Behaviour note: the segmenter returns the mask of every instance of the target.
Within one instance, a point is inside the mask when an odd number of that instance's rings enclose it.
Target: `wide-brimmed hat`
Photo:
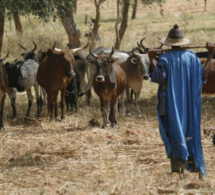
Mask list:
[[[191,40],[187,38],[183,37],[183,33],[177,24],[174,25],[174,26],[169,32],[167,37],[160,40],[161,44],[172,46],[180,46],[187,45],[191,43]]]

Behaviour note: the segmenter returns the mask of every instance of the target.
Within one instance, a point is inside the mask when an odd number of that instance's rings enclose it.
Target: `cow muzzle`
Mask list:
[[[96,81],[99,82],[104,82],[105,80],[104,76],[100,76],[100,75],[96,77]]]
[[[149,75],[144,75],[141,77],[145,80],[148,80],[149,79]]]
[[[66,76],[69,78],[74,78],[75,76],[75,72],[73,71],[69,71],[71,72],[68,72]]]
[[[22,80],[19,79],[15,87],[18,91],[18,92],[22,92],[25,91],[25,87],[22,81]]]

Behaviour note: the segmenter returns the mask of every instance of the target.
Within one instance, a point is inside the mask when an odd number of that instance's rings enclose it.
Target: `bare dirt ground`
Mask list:
[[[27,99],[25,93],[19,93],[17,100],[18,117],[15,121],[10,119],[11,109],[9,101],[6,102],[4,115],[6,131],[0,133],[0,194],[8,195],[19,194],[23,195],[36,194],[79,194],[77,195],[101,194],[188,194],[210,195],[215,194],[215,148],[212,144],[212,136],[215,132],[215,99],[213,97],[203,97],[202,104],[202,141],[208,177],[202,181],[198,179],[198,173],[193,173],[185,172],[185,179],[179,179],[178,174],[171,172],[169,159],[166,156],[163,143],[160,137],[155,107],[156,103],[156,95],[157,85],[148,81],[144,81],[141,97],[141,109],[143,113],[142,117],[138,118],[136,112],[135,105],[132,105],[132,117],[126,117],[124,113],[120,113],[117,118],[118,124],[115,129],[108,127],[105,129],[99,128],[102,122],[99,101],[94,93],[91,106],[86,106],[84,98],[80,100],[79,112],[67,115],[65,122],[48,121],[46,117],[46,108],[44,108],[42,116],[39,120],[35,117],[36,109],[35,102],[30,118],[24,117],[27,107]],[[195,14],[201,13],[205,16],[203,1],[182,1],[168,0],[164,6],[165,13],[169,18],[164,18],[161,26],[167,23],[168,29],[175,20],[171,18],[176,13],[182,14],[183,12]],[[89,0],[79,0],[78,17],[82,17],[81,14],[83,12],[93,16],[94,12],[92,8],[93,1]],[[133,28],[142,22],[140,18],[150,16],[151,9],[147,6],[142,13],[141,8],[137,9],[139,13],[136,24],[130,23]],[[104,9],[113,16],[115,3],[114,1],[109,1],[104,5]],[[209,0],[207,9],[210,14],[215,11],[215,1]],[[132,40],[139,41],[143,34],[147,30],[141,30]],[[158,26],[154,18],[151,24],[155,32]],[[159,13],[159,8],[155,6],[153,9]],[[93,124],[91,120],[99,122]],[[108,34],[109,29],[103,32]],[[211,36],[214,36],[212,31]]]

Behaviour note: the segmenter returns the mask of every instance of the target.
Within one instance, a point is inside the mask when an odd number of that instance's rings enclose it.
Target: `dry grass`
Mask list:
[[[135,105],[132,106],[132,117],[127,117],[121,112],[117,119],[119,124],[116,129],[109,128],[103,129],[89,122],[93,119],[98,123],[102,123],[98,99],[93,93],[92,105],[86,108],[84,98],[81,99],[79,112],[67,115],[65,123],[46,120],[46,109],[43,110],[43,114],[40,120],[36,120],[36,105],[34,104],[30,119],[24,117],[27,107],[27,99],[25,93],[19,93],[17,99],[18,117],[14,122],[8,118],[11,112],[10,102],[6,102],[4,115],[6,131],[0,133],[0,194],[20,194],[24,195],[33,194],[139,194],[213,194],[215,190],[215,169],[214,165],[215,159],[214,153],[215,149],[212,145],[212,136],[215,132],[215,99],[211,97],[203,97],[202,108],[202,140],[208,176],[204,181],[200,181],[197,174],[185,173],[185,179],[180,180],[177,173],[171,174],[170,163],[165,154],[164,147],[159,134],[157,118],[155,109],[157,85],[144,80],[141,98],[141,108],[143,112],[143,117],[139,119],[136,114]],[[186,29],[186,35],[193,40],[194,44],[205,44],[207,40],[214,41],[214,26],[213,12],[215,4],[212,0],[208,0],[208,12],[203,12],[203,1],[174,1],[167,0],[164,9],[166,14],[163,18],[158,14],[159,10],[156,6],[151,9],[139,7],[137,20],[129,21],[129,26],[122,44],[122,49],[129,50],[143,37],[147,37],[146,46],[158,46],[157,36],[164,37],[172,25],[177,22]],[[23,18],[23,28],[28,28],[21,37],[14,36],[13,25],[7,24],[4,45],[5,54],[10,47],[11,55],[11,60],[19,56],[20,50],[18,46],[19,41],[28,47],[32,46],[32,40],[37,41],[38,48],[51,46],[57,37],[59,46],[65,47],[67,40],[63,27],[58,23],[46,24],[40,23],[35,19],[31,18],[31,26],[27,19]],[[108,1],[102,8],[102,24],[100,32],[103,38],[99,44],[110,47],[114,42],[114,1]],[[79,6],[76,18],[83,34],[88,31],[88,27],[83,24],[85,13],[92,17],[94,14],[90,0],[84,1],[79,0]],[[181,14],[178,18],[174,17],[175,13]],[[83,37],[83,42],[87,41]]]

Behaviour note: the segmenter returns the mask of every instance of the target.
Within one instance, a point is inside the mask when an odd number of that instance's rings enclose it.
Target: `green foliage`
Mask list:
[[[53,19],[54,19],[58,17],[60,18],[73,10],[73,0],[60,0],[62,1],[56,0],[1,0],[0,8],[0,12],[6,9],[6,16],[10,18],[14,13],[21,15],[26,15],[31,14],[45,20],[48,20],[52,15]]]

